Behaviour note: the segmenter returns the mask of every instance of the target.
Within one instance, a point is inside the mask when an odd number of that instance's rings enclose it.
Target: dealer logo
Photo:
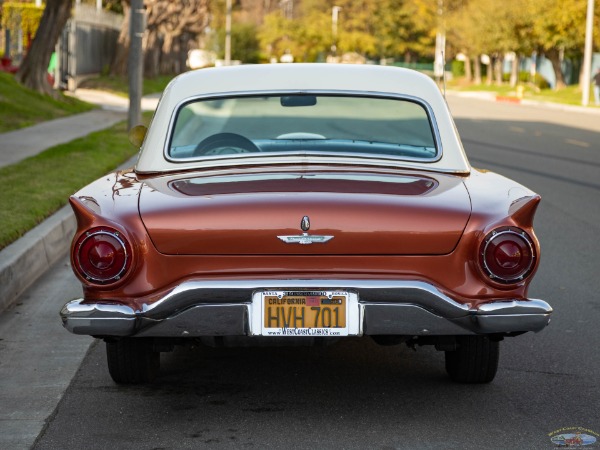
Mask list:
[[[554,431],[548,434],[552,443],[558,448],[568,448],[588,446],[593,446],[592,448],[596,447],[595,445],[600,437],[598,433],[592,430],[581,427],[566,427]]]

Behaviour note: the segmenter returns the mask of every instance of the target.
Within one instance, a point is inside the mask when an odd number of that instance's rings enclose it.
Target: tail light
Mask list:
[[[502,227],[494,230],[485,237],[480,249],[480,262],[481,266],[490,279],[496,282],[504,284],[512,284],[520,282],[530,274],[535,266],[535,248],[531,239],[526,232],[518,228],[510,227]]]
[[[130,246],[122,234],[116,230],[106,227],[100,227],[91,229],[82,235],[77,241],[74,248],[74,264],[75,268],[84,279],[96,284],[109,284],[118,281],[128,270],[131,264],[131,251]]]

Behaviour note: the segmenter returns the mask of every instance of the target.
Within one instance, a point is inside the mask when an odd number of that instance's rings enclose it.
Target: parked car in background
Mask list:
[[[60,313],[65,327],[73,333],[91,335],[105,340],[110,374],[117,383],[151,382],[159,367],[160,353],[190,342],[217,345],[248,343],[332,342],[351,336],[366,336],[381,344],[432,345],[445,352],[446,370],[453,380],[470,383],[490,383],[497,371],[500,340],[543,328],[549,323],[552,308],[542,300],[528,298],[527,289],[539,264],[540,247],[532,226],[540,196],[514,181],[470,166],[443,96],[430,78],[413,71],[389,67],[313,64],[291,64],[213,68],[185,73],[174,79],[163,93],[134,168],[105,176],[70,197],[79,224],[72,244],[72,266],[83,287],[83,297],[67,303]]]

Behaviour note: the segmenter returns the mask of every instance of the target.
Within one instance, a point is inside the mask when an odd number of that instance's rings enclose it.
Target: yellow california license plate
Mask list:
[[[279,336],[344,336],[348,334],[347,317],[348,293],[341,291],[270,291],[262,293],[262,330],[264,335]]]

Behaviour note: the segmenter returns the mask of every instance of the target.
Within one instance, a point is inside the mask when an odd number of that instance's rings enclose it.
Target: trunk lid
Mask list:
[[[140,192],[140,215],[155,246],[161,253],[175,255],[279,255],[437,255],[451,253],[461,237],[471,212],[469,196],[460,177],[441,174],[413,174],[409,173],[311,170],[304,169],[281,172],[257,172],[240,175],[202,175],[148,179]],[[326,242],[302,245],[303,232],[308,234],[308,240],[319,240],[319,236],[333,236]],[[294,243],[286,243],[279,236],[291,236]],[[307,231],[302,231],[302,224],[311,226]]]

